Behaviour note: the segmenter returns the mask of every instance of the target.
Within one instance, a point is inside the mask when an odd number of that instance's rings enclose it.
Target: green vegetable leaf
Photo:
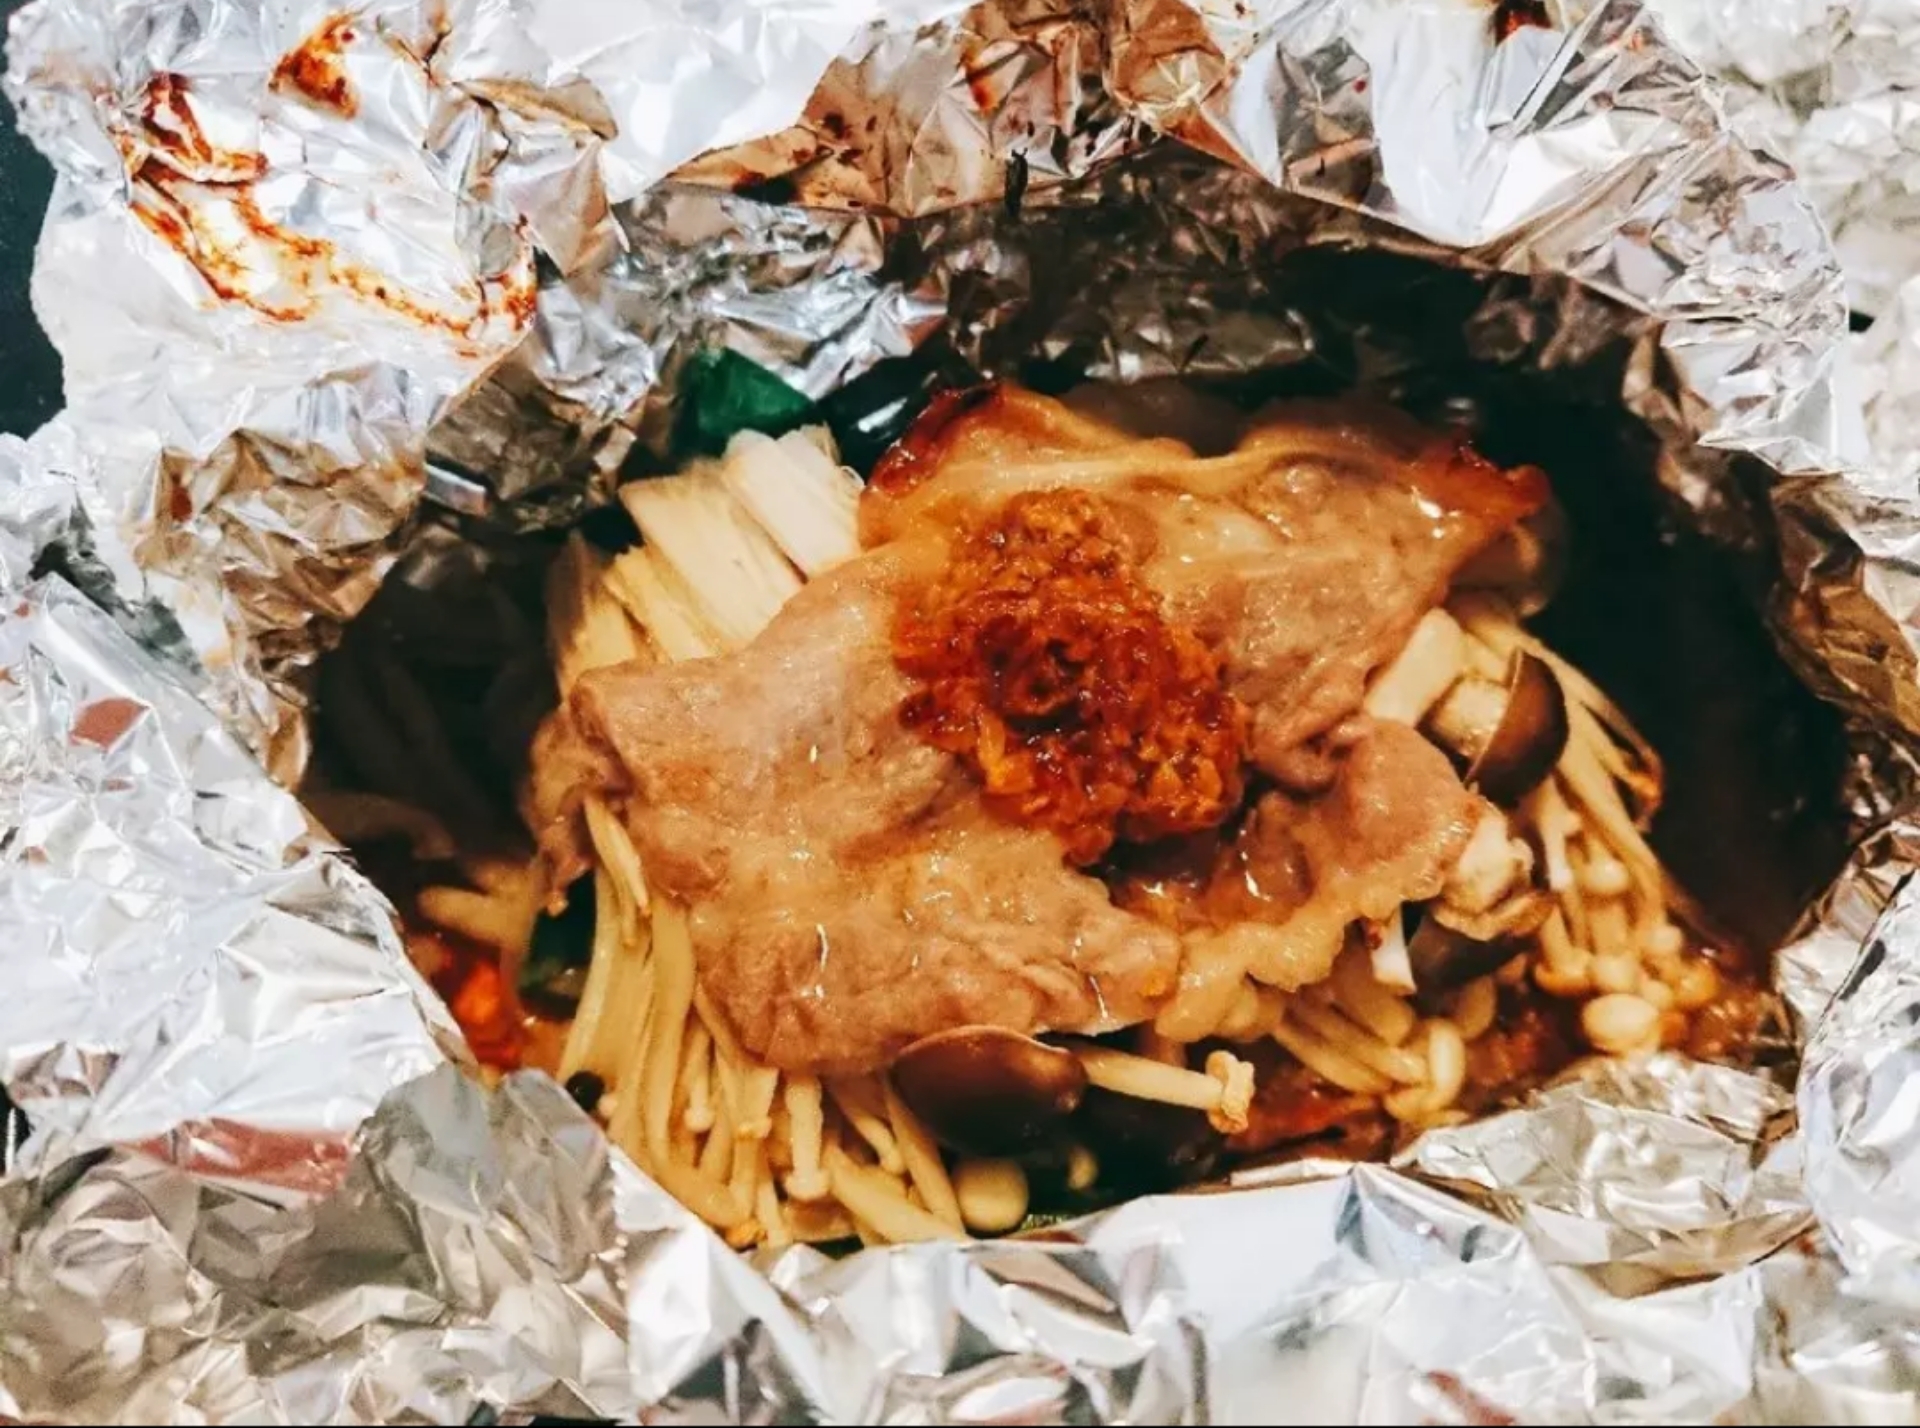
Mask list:
[[[815,403],[768,369],[729,348],[702,352],[691,360],[682,385],[675,445],[685,455],[719,455],[735,435],[748,429],[775,437],[819,419]]]
[[[537,1014],[568,1017],[577,1009],[592,954],[595,928],[595,900],[593,879],[584,876],[569,888],[565,909],[557,915],[542,913],[535,924],[528,953],[521,967],[517,989],[522,1003]]]

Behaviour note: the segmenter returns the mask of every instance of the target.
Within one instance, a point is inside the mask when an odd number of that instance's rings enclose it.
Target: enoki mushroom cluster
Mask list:
[[[750,1056],[701,988],[685,907],[656,889],[614,802],[598,793],[584,805],[592,858],[592,946],[576,1011],[519,1053],[567,1078],[636,1163],[739,1246],[852,1238],[880,1242],[1012,1230],[1028,1217],[1041,1173],[1070,1200],[1115,1177],[1074,1119],[1095,1098],[1177,1109],[1232,1149],[1266,1151],[1371,1121],[1413,1128],[1456,1121],[1490,1094],[1556,1069],[1555,1017],[1589,1050],[1618,1055],[1689,1042],[1695,1015],[1723,995],[1723,977],[1644,834],[1663,784],[1659,760],[1617,709],[1578,671],[1527,633],[1508,598],[1482,591],[1437,602],[1365,688],[1362,716],[1414,728],[1447,753],[1486,802],[1435,897],[1352,926],[1326,977],[1292,988],[1265,976],[1257,939],[1197,939],[1156,1017],[1113,1036],[1030,1036],[981,1025],[926,1038],[884,1072],[832,1077],[782,1073]],[[1098,846],[1067,850],[1082,862],[1102,854],[1116,831],[1153,836],[1219,824],[1240,796],[1238,757],[1244,719],[1220,685],[1218,660],[1160,621],[1150,596],[1109,560],[1095,501],[1070,493],[1028,505],[962,552],[954,620],[900,624],[909,662],[943,691],[925,719],[974,758],[1045,693],[1074,704],[1077,766],[1034,757],[1096,798],[1095,764],[1125,766],[1121,797],[1108,799]],[[858,479],[837,465],[821,432],[738,437],[724,460],[622,491],[644,543],[611,557],[574,535],[551,571],[548,644],[563,696],[593,668],[695,659],[743,648],[806,581],[857,554]],[[344,835],[397,831],[458,876],[419,892],[420,956],[445,958],[433,928],[489,949],[454,1000],[465,1021],[528,1017],[513,992],[542,908],[557,896],[539,861],[446,857],[455,840],[424,810],[361,789],[325,795]],[[1159,641],[1142,656],[1162,683],[1129,683],[1112,669],[1073,673],[1113,697],[1104,706],[1077,688],[1012,691],[966,665],[984,628],[1022,617],[1034,639],[1051,615],[1087,636],[1047,590],[1066,558],[1078,593]],[[1127,728],[1103,748],[1104,716],[1142,691],[1186,710],[1199,741],[1168,753],[1172,779],[1147,766],[1169,747]],[[1049,569],[1013,580],[966,570],[1009,544],[1032,563],[1046,555]],[[1205,817],[1159,817],[1162,795],[1190,811],[1198,787]],[[980,1085],[994,1086],[992,1124],[982,1124]]]

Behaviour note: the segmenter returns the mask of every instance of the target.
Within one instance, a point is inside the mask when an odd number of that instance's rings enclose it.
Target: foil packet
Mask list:
[[[0,1416],[26,1421],[487,1422],[545,1417],[683,1422],[1759,1422],[1920,1420],[1910,1361],[1920,1133],[1908,1094],[1919,983],[1911,745],[1919,726],[1910,479],[1874,458],[1845,358],[1845,279],[1813,204],[1780,163],[1738,138],[1714,84],[1629,0],[1557,8],[1473,0],[1105,0],[946,4],[387,0],[351,5],[35,0],[12,23],[7,90],[59,175],[36,266],[35,305],[67,364],[68,411],[28,441],[0,440],[0,900],[7,906],[0,1078],[10,1102],[0,1194]],[[525,1073],[484,1088],[446,1013],[408,965],[388,907],[288,795],[306,759],[310,669],[387,577],[575,519],[660,440],[695,357],[720,346],[754,359],[812,398],[930,347],[989,373],[1033,363],[1119,380],[1316,366],[1419,400],[1457,401],[1464,369],[1529,371],[1642,435],[1661,500],[1746,573],[1795,672],[1849,721],[1833,784],[1850,811],[1851,855],[1778,957],[1800,1056],[1752,1071],[1677,1059],[1596,1067],[1505,1114],[1419,1140],[1391,1166],[1319,1166],[1122,1208],[1018,1241],[738,1258],[622,1158],[550,1080]],[[1909,400],[1892,356],[1866,373],[1882,414]]]
[[[1718,0],[1663,0],[1654,8],[1673,43],[1717,77],[1731,125],[1745,140],[1786,157],[1833,231],[1855,310],[1878,317],[1889,309],[1893,293],[1920,269],[1920,113],[1914,106],[1920,83],[1915,16],[1907,5],[1869,0],[1753,6]]]
[[[1731,126],[1748,142],[1785,157],[1833,232],[1858,328],[1850,353],[1863,403],[1871,464],[1886,474],[1889,490],[1910,490],[1920,471],[1920,413],[1913,406],[1920,383],[1920,58],[1920,17],[1910,5],[1867,3],[1751,5],[1712,0],[1659,0],[1655,10],[1674,43],[1716,77]]]

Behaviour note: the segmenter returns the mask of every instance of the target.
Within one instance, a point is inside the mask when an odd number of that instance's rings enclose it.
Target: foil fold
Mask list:
[[[17,589],[0,628],[0,703],[5,704],[4,819],[10,835],[0,886],[11,931],[13,990],[0,1017],[7,1095],[31,1128],[10,1168],[25,1175],[113,1146],[134,1147],[184,1168],[280,1190],[313,1189],[344,1163],[349,1136],[389,1090],[464,1052],[451,1020],[409,964],[383,899],[314,835],[294,796],[272,785],[237,738],[104,612],[55,575]],[[314,1096],[317,1065],[333,1067],[324,1097]]]
[[[30,441],[0,440],[0,894],[16,934],[1,951],[0,1081],[24,1125],[0,1189],[0,1415],[35,1421],[464,1422],[543,1415],[671,1422],[1591,1422],[1871,1420],[1920,1412],[1900,1367],[1910,1338],[1913,968],[1911,738],[1919,729],[1905,441],[1913,323],[1875,330],[1846,367],[1843,274],[1807,194],[1728,126],[1719,89],[1629,0],[1535,11],[1469,4],[1016,0],[986,6],[377,0],[344,6],[37,0],[13,22],[7,90],[61,176],[37,264],[36,307],[67,362],[69,411]],[[1320,1167],[1262,1187],[1149,1199],[1017,1242],[738,1258],[615,1152],[556,1086],[532,1074],[481,1085],[445,1012],[407,964],[389,909],[285,794],[303,762],[305,670],[408,553],[573,520],[662,434],[690,356],[725,344],[821,397],[885,359],[938,346],[985,372],[1045,363],[1121,380],[1301,367],[1417,393],[1447,360],[1531,365],[1633,412],[1662,444],[1659,479],[1700,530],[1758,562],[1776,631],[1802,674],[1855,720],[1857,853],[1778,960],[1806,1051],[1799,1079],[1667,1058],[1588,1071],[1497,1117],[1427,1135],[1390,1166]],[[1279,260],[1311,250],[1374,249],[1478,274],[1475,303],[1423,326],[1344,313]],[[1877,54],[1899,17],[1797,5],[1741,29],[1664,4],[1710,66],[1790,82],[1789,24]]]
[[[1676,46],[1717,76],[1732,127],[1745,141],[1786,158],[1832,229],[1854,309],[1876,317],[1887,310],[1894,291],[1920,268],[1920,59],[1920,19],[1909,6],[1864,0],[1806,0],[1754,7],[1721,0],[1657,0],[1653,7]]]

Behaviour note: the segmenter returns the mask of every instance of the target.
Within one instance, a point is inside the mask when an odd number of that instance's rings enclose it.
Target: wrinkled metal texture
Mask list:
[[[40,251],[35,302],[67,365],[69,410],[30,441],[0,440],[0,899],[8,908],[0,1079],[15,1105],[0,1196],[0,1414],[37,1421],[452,1422],[543,1414],[672,1422],[1450,1422],[1887,1421],[1920,1419],[1909,1372],[1920,1120],[1912,1104],[1915,832],[1905,743],[1920,726],[1914,671],[1911,474],[1888,461],[1910,423],[1913,319],[1854,351],[1867,419],[1842,368],[1842,273],[1806,195],[1727,127],[1714,88],[1625,0],[1556,12],[1557,29],[1462,0],[1116,0],[1112,3],[876,4],[376,0],[346,8],[208,0],[39,0],[14,21],[8,92],[61,175]],[[569,522],[662,430],[689,355],[725,343],[815,395],[935,340],[989,372],[1039,361],[1106,378],[1230,374],[1328,361],[1377,386],[1418,385],[1432,353],[1324,312],[1283,261],[1313,247],[1388,249],[1482,275],[1478,307],[1436,343],[1574,386],[1613,372],[1621,405],[1660,439],[1659,478],[1707,534],[1770,563],[1770,614],[1799,671],[1854,719],[1858,851],[1778,961],[1806,1048],[1798,1081],[1673,1058],[1595,1067],[1521,1108],[1419,1141],[1389,1167],[1305,1167],[1257,1187],[1142,1201],[1031,1240],[740,1260],[623,1160],[556,1087],[530,1074],[482,1089],[444,1012],[407,965],[388,909],[282,792],[304,759],[303,671],[420,535]],[[1779,86],[1775,29],[1665,3],[1702,59]],[[1835,73],[1898,39],[1898,17],[1845,7],[1783,8],[1834,37]],[[1836,133],[1826,152],[1872,166],[1881,150]]]

